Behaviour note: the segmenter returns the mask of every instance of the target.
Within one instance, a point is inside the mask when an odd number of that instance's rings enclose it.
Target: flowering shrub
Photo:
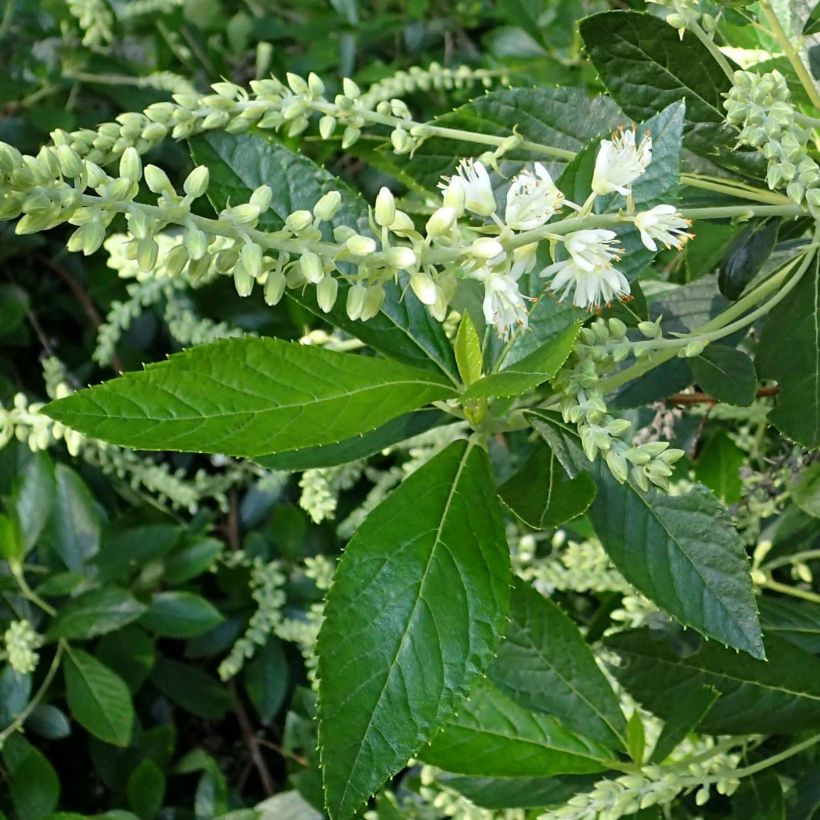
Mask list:
[[[0,343],[9,348],[0,395],[0,553],[4,569],[0,733],[10,817],[73,817],[118,810],[135,817],[452,818],[786,817],[814,817],[820,719],[820,593],[816,585],[820,403],[820,171],[816,159],[819,93],[810,69],[820,17],[797,6],[664,0],[639,10],[499,3],[497,9],[413,10],[431,41],[416,56],[392,51],[396,31],[413,40],[404,16],[373,10],[385,27],[369,48],[396,65],[368,71],[365,57],[344,56],[366,26],[355,2],[282,13],[252,3],[71,0],[46,10],[10,5],[0,29],[38,44],[19,61],[19,117],[18,139],[0,141],[0,213],[8,245],[0,294]],[[471,39],[488,26],[487,53],[458,68],[433,63],[442,29]],[[94,83],[149,93],[94,121]],[[33,106],[67,80],[74,84],[44,131]],[[76,313],[41,284],[45,274],[66,287],[92,325],[77,339]],[[326,58],[317,31],[348,45]],[[64,53],[37,57],[60,31]],[[108,73],[138,51],[144,62]],[[509,61],[515,43],[531,57]]]

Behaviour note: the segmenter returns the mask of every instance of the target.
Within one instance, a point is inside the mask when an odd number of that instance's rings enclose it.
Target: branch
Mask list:
[[[707,394],[700,392],[692,393],[680,393],[674,394],[666,399],[666,403],[685,406],[703,403],[714,404],[720,403],[720,400]],[[779,386],[758,388],[755,394],[756,398],[770,397],[779,394]]]

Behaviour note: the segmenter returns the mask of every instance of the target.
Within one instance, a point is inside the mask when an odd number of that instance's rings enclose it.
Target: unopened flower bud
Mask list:
[[[119,169],[119,175],[123,178],[134,182],[139,181],[142,175],[142,162],[139,154],[134,147],[127,147],[120,160]]]
[[[327,140],[332,136],[336,125],[336,121],[332,116],[326,115],[319,120],[319,130],[321,138]]]
[[[375,201],[374,216],[376,223],[380,226],[389,226],[394,221],[396,214],[395,200],[391,191],[386,187],[382,187],[379,192]]]
[[[318,283],[316,291],[317,303],[322,311],[326,313],[330,312],[335,304],[338,292],[338,281],[331,276],[326,276]]]
[[[641,321],[638,325],[638,329],[641,334],[649,339],[659,338],[661,332],[659,326],[656,322],[646,321]]]
[[[454,208],[450,207],[441,207],[433,213],[433,214],[428,220],[425,228],[426,232],[429,237],[437,237],[448,233],[452,228],[456,221],[456,212]]]
[[[312,224],[313,216],[311,212],[307,210],[298,210],[289,214],[285,220],[285,226],[287,230],[293,233],[299,233],[307,228]]]
[[[266,304],[273,306],[279,303],[284,293],[286,285],[286,275],[280,270],[269,271],[265,284],[263,293]]]
[[[335,216],[341,204],[341,194],[337,191],[330,191],[321,197],[319,201],[314,205],[313,212],[314,216],[322,221],[329,221]]]
[[[257,278],[261,275],[263,263],[261,247],[253,243],[247,243],[242,247],[241,254],[241,259],[242,265],[250,277]]]
[[[173,187],[168,177],[164,171],[157,166],[149,164],[144,169],[144,175],[146,183],[151,191],[158,194],[169,193],[173,193]]]
[[[209,171],[207,166],[197,166],[187,177],[183,184],[183,190],[189,196],[195,199],[200,197],[206,192],[209,182]]]
[[[349,252],[355,256],[366,256],[375,252],[377,247],[376,242],[372,238],[363,236],[359,234],[354,234],[345,241],[345,246]]]
[[[350,319],[354,321],[360,319],[363,311],[365,299],[367,295],[367,288],[358,283],[351,286],[347,293],[346,306],[346,311]]]
[[[490,260],[504,253],[504,248],[498,240],[490,237],[482,237],[473,242],[470,250],[471,254],[482,260]]]
[[[255,280],[245,269],[243,265],[239,265],[234,270],[233,277],[236,290],[240,297],[246,297],[251,294]]]
[[[411,248],[399,246],[390,248],[384,254],[385,260],[388,266],[404,270],[408,270],[415,266],[417,262],[417,258],[415,253]]]
[[[318,284],[322,279],[324,275],[324,271],[320,257],[316,253],[308,251],[301,256],[299,262],[300,269],[306,280],[313,284]]]
[[[419,300],[424,304],[430,306],[435,304],[439,296],[440,289],[428,273],[418,272],[412,275],[410,279],[410,284],[413,291]]]

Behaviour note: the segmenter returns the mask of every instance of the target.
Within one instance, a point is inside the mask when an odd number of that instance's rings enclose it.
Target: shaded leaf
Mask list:
[[[145,611],[146,607],[127,591],[114,587],[106,587],[87,592],[68,602],[60,611],[49,629],[48,638],[86,639],[117,630],[140,617]]]
[[[689,360],[695,381],[705,392],[722,402],[742,406],[749,406],[754,402],[757,380],[754,365],[750,357],[741,351],[724,345],[715,344],[707,346],[700,355]]]
[[[167,591],[154,594],[147,610],[141,620],[141,624],[151,631],[163,637],[186,638],[204,633],[223,621],[223,616],[211,603],[201,596],[185,591]]]
[[[653,749],[650,762],[661,764],[687,736],[691,732],[695,729],[721,694],[714,687],[706,685],[692,687],[680,693],[674,702]]]

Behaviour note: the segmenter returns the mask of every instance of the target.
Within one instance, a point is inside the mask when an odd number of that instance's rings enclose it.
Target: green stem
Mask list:
[[[717,193],[721,193],[741,199],[745,199],[766,204],[781,205],[791,204],[790,200],[785,196],[772,191],[757,188],[733,181],[716,179],[696,174],[681,174],[680,181],[683,186],[705,190]]]
[[[805,90],[812,104],[816,109],[820,107],[820,95],[807,69],[786,33],[783,29],[777,16],[765,0],[761,0],[759,4],[769,26],[772,34],[788,60]]]
[[[2,20],[0,23],[0,42],[4,39],[10,29],[13,17],[15,2],[15,0],[7,0],[6,7]]]
[[[23,710],[15,718],[11,723],[0,732],[0,749],[7,739],[23,725],[45,695],[59,667],[64,649],[64,644],[61,640],[57,646],[53,659],[40,687]]]
[[[820,594],[778,582],[772,579],[768,578],[760,585],[766,588],[779,593],[809,601],[813,603],[820,604]]]
[[[820,549],[808,550],[796,553],[792,555],[776,559],[761,565],[760,569],[766,571],[770,571],[777,568],[799,562],[820,559]]]
[[[709,51],[731,82],[733,79],[733,71],[728,61],[716,45],[714,41],[700,25],[696,20],[687,21],[687,29],[692,32]]]
[[[56,610],[40,597],[29,585],[26,579],[23,571],[21,565],[15,562],[10,562],[10,568],[23,596],[32,603],[36,605],[50,616],[56,615]]]
[[[807,739],[775,755],[769,757],[755,764],[734,770],[721,775],[717,775],[698,782],[703,783],[715,783],[727,777],[735,778],[739,779],[753,775],[798,754],[803,751],[820,742],[820,734],[815,734]]]

